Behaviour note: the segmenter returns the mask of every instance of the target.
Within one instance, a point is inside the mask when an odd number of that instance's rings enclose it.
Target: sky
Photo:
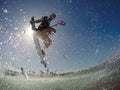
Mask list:
[[[24,67],[28,69],[29,70],[38,71],[42,70],[45,71],[47,70],[40,64],[40,61],[35,49],[31,33],[30,23],[29,22],[31,17],[34,15],[35,19],[39,19],[44,16],[48,16],[52,13],[55,13],[57,15],[56,19],[51,22],[51,26],[52,25],[56,24],[59,20],[65,21],[66,25],[64,26],[60,26],[54,27],[57,31],[57,33],[51,36],[51,37],[53,41],[51,46],[49,47],[48,52],[48,56],[47,56],[49,63],[48,67],[50,71],[65,72],[75,71],[84,69],[101,64],[107,60],[109,60],[120,54],[120,9],[120,1],[118,0],[63,0],[1,0],[0,3],[0,59],[1,65],[9,65],[13,66],[17,68]]]

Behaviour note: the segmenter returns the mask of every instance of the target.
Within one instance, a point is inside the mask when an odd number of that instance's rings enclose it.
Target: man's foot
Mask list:
[[[48,63],[47,62],[42,60],[41,63],[42,64],[43,64],[46,69]]]

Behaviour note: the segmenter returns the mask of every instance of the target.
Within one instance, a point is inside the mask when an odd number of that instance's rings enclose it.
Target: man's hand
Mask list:
[[[30,21],[31,25],[34,21],[34,16],[33,16]]]

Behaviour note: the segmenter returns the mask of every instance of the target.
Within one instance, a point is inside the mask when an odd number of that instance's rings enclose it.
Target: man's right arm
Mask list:
[[[39,23],[43,21],[42,17],[41,19],[35,20],[35,23]]]

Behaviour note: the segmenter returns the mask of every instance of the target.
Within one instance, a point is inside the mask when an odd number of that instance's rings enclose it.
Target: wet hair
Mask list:
[[[50,14],[53,15],[55,18],[56,16],[56,14],[54,13]]]
[[[50,16],[51,17],[52,15],[55,19],[56,15],[55,12],[54,14],[53,12]]]

